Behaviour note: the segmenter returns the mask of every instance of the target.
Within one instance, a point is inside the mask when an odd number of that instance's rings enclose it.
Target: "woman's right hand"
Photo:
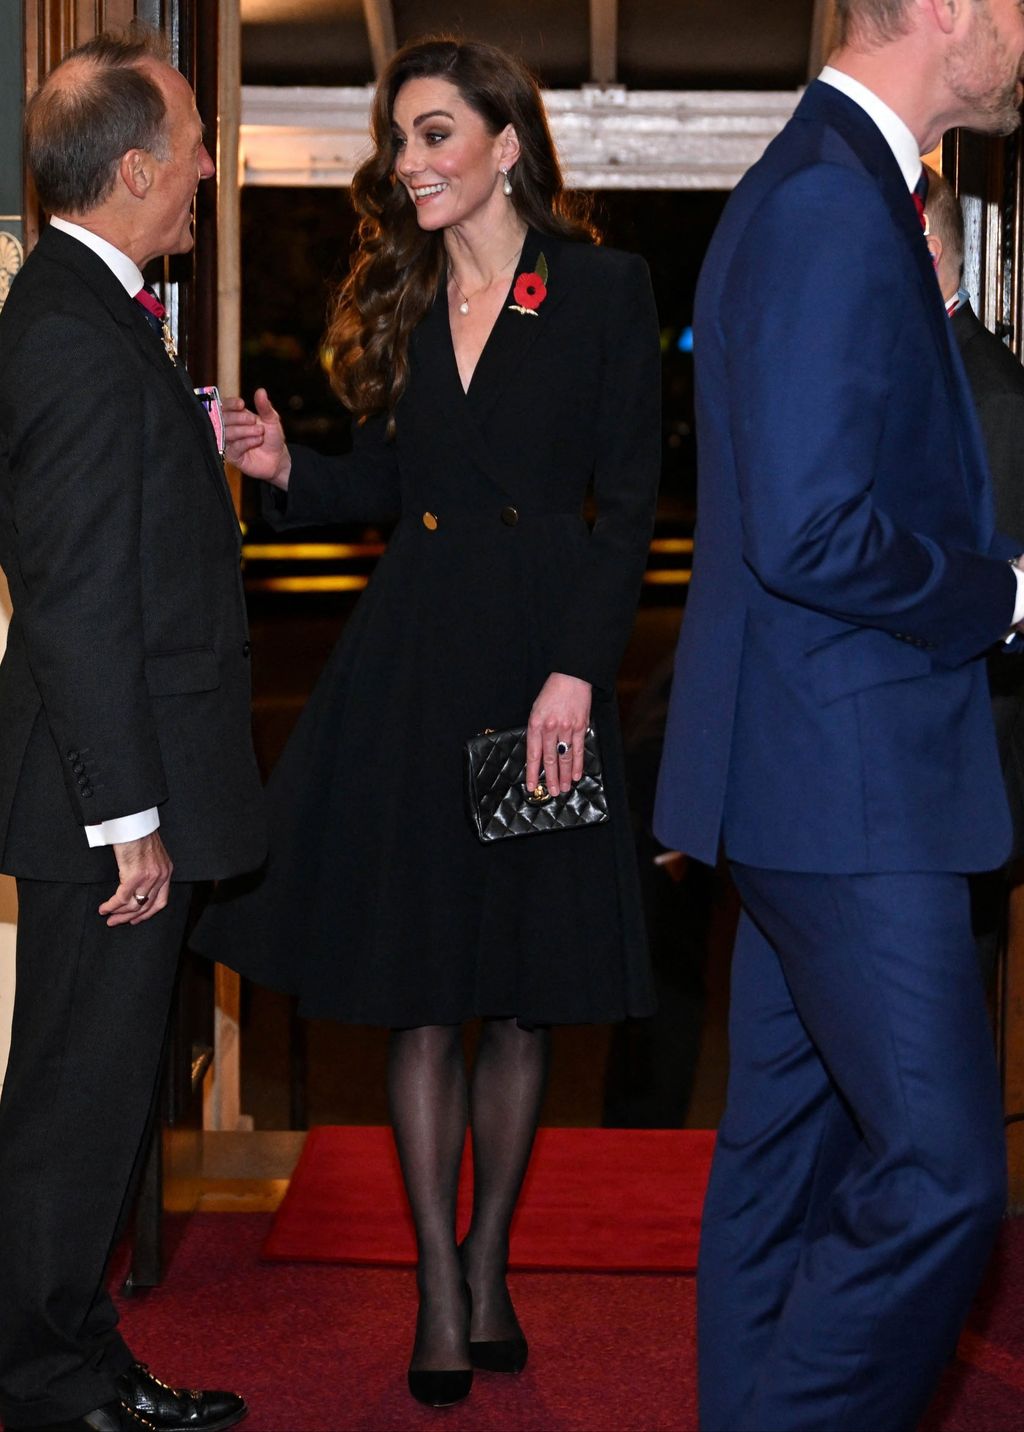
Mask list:
[[[225,435],[225,458],[246,476],[268,482],[283,490],[287,490],[291,466],[291,459],[280,418],[270,401],[265,389],[256,389],[254,397],[255,412],[250,411],[240,397],[228,397],[223,400]]]

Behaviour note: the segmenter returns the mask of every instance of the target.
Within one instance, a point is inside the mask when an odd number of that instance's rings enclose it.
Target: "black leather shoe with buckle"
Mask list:
[[[181,1389],[169,1387],[153,1375],[145,1364],[133,1363],[117,1380],[117,1389],[123,1401],[159,1432],[219,1432],[236,1424],[246,1415],[247,1408],[243,1398],[230,1392]]]
[[[49,1424],[45,1427],[32,1429],[32,1432],[155,1432],[154,1423],[122,1402],[111,1402],[80,1416]],[[6,1424],[6,1432],[21,1432],[21,1430]]]

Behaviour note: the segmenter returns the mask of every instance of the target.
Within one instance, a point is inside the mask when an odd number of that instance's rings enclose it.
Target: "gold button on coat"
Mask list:
[[[510,505],[503,508],[500,515],[503,523],[508,526],[515,526],[520,518],[517,509]]]
[[[438,519],[433,513],[427,511],[422,514],[422,520],[423,524],[428,530],[433,531],[437,530],[438,524]]]

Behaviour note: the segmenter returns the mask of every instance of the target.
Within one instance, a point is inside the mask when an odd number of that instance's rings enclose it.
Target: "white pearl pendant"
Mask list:
[[[459,306],[459,312],[463,315],[468,315],[470,311],[469,300],[464,300]]]

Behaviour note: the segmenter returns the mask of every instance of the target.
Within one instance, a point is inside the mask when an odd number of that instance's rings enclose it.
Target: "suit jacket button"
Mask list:
[[[78,750],[71,749],[66,752],[69,762],[74,762],[78,760],[79,756]]]
[[[422,522],[425,528],[430,531],[436,531],[438,527],[438,519],[431,511],[425,511],[422,516]]]
[[[250,656],[251,648],[250,642],[248,640],[243,643],[242,652],[243,658],[247,658]]]
[[[84,765],[80,760],[75,762],[72,769],[76,775],[81,776],[85,769]]]
[[[501,511],[501,521],[506,525],[511,527],[516,525],[519,519],[519,515],[517,509],[510,505],[505,507]]]
[[[83,786],[81,789],[81,794],[83,798],[90,798],[93,794],[93,789],[89,786]]]

